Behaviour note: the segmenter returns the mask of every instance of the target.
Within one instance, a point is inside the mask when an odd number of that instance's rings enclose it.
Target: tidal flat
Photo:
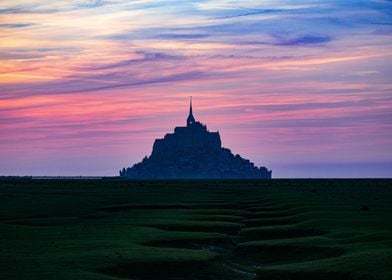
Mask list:
[[[118,179],[86,180],[59,180],[11,179],[5,178],[0,180],[0,279],[99,279],[103,280],[126,279],[208,279],[332,279],[336,280],[351,279],[392,279],[392,180],[373,179],[245,180],[131,181]]]

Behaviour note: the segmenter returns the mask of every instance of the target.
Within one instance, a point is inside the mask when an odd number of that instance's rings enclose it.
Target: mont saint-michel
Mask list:
[[[222,147],[221,140],[219,132],[210,132],[205,125],[195,120],[192,110],[192,98],[190,101],[189,113],[185,127],[176,127],[173,133],[166,134],[163,139],[156,139],[153,146],[153,151],[149,157],[146,156],[140,163],[135,164],[131,167],[120,170],[120,176],[125,178],[136,179],[233,179],[247,178],[245,179],[270,179],[272,172],[265,167],[258,167],[248,160],[243,158],[239,155],[234,155],[230,149]]]

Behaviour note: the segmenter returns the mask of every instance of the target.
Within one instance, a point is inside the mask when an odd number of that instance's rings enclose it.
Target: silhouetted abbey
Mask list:
[[[255,178],[270,179],[272,171],[264,167],[258,168],[251,162],[238,155],[234,156],[229,149],[221,147],[221,141],[219,132],[209,132],[206,126],[195,120],[192,110],[192,99],[190,102],[190,109],[186,127],[176,127],[173,133],[166,134],[163,139],[156,139],[153,146],[153,150],[150,157],[145,157],[141,162],[134,165],[130,168],[123,168],[120,172],[120,176],[135,179],[172,179],[209,178]]]

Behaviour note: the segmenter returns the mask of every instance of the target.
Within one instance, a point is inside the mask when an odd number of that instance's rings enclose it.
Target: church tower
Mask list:
[[[187,126],[189,126],[195,123],[195,119],[192,112],[192,95],[190,98],[190,104],[189,115],[187,119]]]

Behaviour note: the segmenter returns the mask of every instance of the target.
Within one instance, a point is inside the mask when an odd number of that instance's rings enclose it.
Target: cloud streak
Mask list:
[[[30,169],[40,174],[69,158],[70,153],[75,155],[73,161],[102,156],[107,163],[106,175],[114,175],[119,166],[136,162],[151,150],[152,141],[183,122],[186,115],[186,103],[189,95],[194,96],[196,117],[207,123],[212,130],[220,129],[224,145],[260,164],[280,166],[289,158],[305,164],[322,164],[344,161],[360,165],[369,162],[384,162],[392,157],[391,110],[392,71],[388,63],[392,56],[390,1],[325,1],[321,4],[306,0],[252,1],[196,1],[99,1],[11,1],[0,2],[0,124],[2,131],[0,138],[0,157],[14,159],[11,164],[0,163],[0,169],[4,175],[18,173],[27,174]],[[80,174],[94,174],[102,168],[93,163],[80,165]],[[307,176],[306,171],[295,171],[298,176]],[[21,161],[28,157],[31,167]],[[69,174],[70,169],[56,175]],[[41,166],[41,171],[34,169],[34,165]]]

